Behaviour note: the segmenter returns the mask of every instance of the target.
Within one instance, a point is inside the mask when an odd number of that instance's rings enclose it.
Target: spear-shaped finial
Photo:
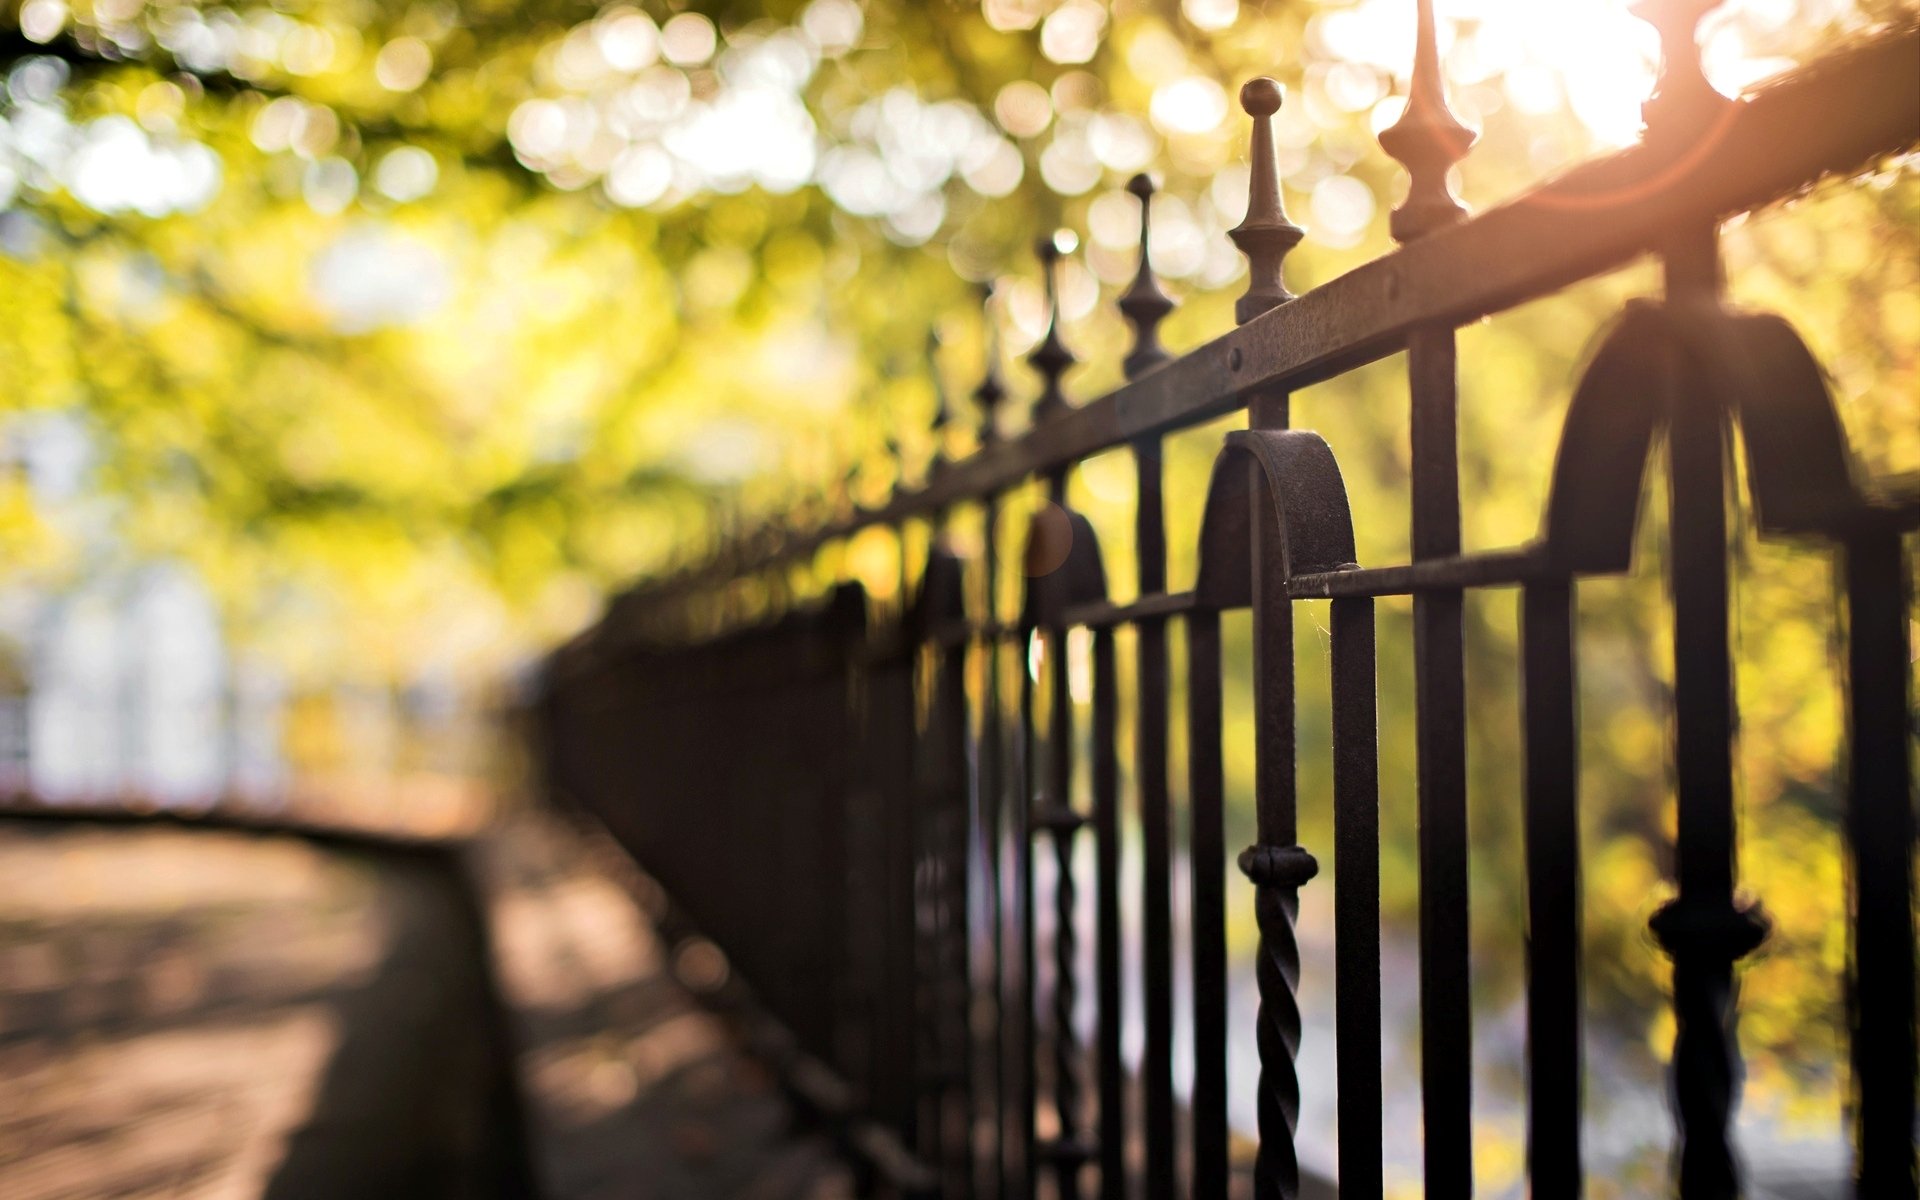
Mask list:
[[[1140,201],[1140,247],[1137,273],[1126,292],[1118,299],[1118,307],[1134,331],[1134,343],[1123,364],[1126,376],[1132,379],[1167,361],[1170,356],[1158,340],[1158,326],[1175,305],[1162,289],[1152,271],[1149,250],[1150,207],[1155,188],[1148,174],[1140,173],[1132,177],[1126,189]]]
[[[1653,93],[1642,107],[1643,121],[1649,134],[1657,137],[1662,129],[1673,127],[1729,101],[1708,82],[1703,70],[1698,35],[1698,24],[1724,0],[1635,0],[1628,11],[1657,30],[1661,45],[1661,64]]]
[[[997,414],[999,406],[1006,397],[1006,390],[999,373],[999,338],[991,307],[994,296],[993,284],[990,279],[980,285],[982,316],[985,333],[985,362],[983,376],[972,395],[981,416],[976,439],[983,448],[1000,440]]]
[[[1282,208],[1271,120],[1282,104],[1285,91],[1272,78],[1260,77],[1245,84],[1240,93],[1242,109],[1254,118],[1250,160],[1250,192],[1246,217],[1229,234],[1249,262],[1249,288],[1236,303],[1236,320],[1243,324],[1259,314],[1294,298],[1283,283],[1283,260],[1304,235],[1304,230],[1288,220]]]
[[[1388,154],[1407,168],[1411,182],[1405,202],[1391,213],[1389,227],[1395,239],[1406,243],[1464,219],[1466,210],[1453,194],[1447,176],[1453,165],[1465,157],[1478,135],[1459,121],[1448,107],[1439,59],[1432,0],[1417,0],[1417,28],[1416,49],[1406,108],[1394,124],[1380,133],[1379,142]]]
[[[947,461],[946,448],[947,435],[952,419],[947,393],[939,362],[939,353],[942,343],[938,330],[929,328],[926,341],[926,364],[934,395],[934,405],[929,424],[932,446],[928,467],[929,478],[944,467]]]
[[[1045,335],[1029,354],[1027,361],[1042,378],[1042,391],[1033,404],[1031,414],[1033,423],[1037,425],[1056,416],[1068,407],[1060,378],[1077,360],[1060,337],[1060,310],[1057,282],[1057,267],[1063,249],[1062,242],[1074,236],[1062,230],[1051,238],[1042,238],[1036,244],[1036,253],[1042,265],[1048,312],[1048,323]],[[1071,249],[1071,242],[1063,248]]]

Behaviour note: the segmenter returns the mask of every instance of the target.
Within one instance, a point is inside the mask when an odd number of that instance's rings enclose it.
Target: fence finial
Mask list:
[[[1417,0],[1417,28],[1416,49],[1406,108],[1396,122],[1379,134],[1378,140],[1389,155],[1406,167],[1411,181],[1406,200],[1390,214],[1389,229],[1397,241],[1408,242],[1462,220],[1467,212],[1451,191],[1447,175],[1452,166],[1463,159],[1477,138],[1476,132],[1459,122],[1448,106],[1439,58],[1432,0]]]
[[[1249,288],[1236,303],[1236,320],[1243,324],[1263,312],[1293,299],[1283,280],[1283,260],[1304,235],[1304,230],[1287,219],[1282,206],[1270,118],[1281,108],[1284,96],[1282,86],[1269,77],[1258,77],[1245,84],[1240,93],[1241,106],[1253,119],[1249,204],[1244,220],[1228,233],[1249,261]]]
[[[1149,248],[1150,208],[1155,189],[1150,177],[1143,172],[1132,176],[1126,189],[1140,201],[1140,246],[1137,272],[1127,291],[1118,299],[1118,306],[1134,332],[1134,343],[1123,364],[1126,377],[1134,378],[1167,361],[1170,356],[1158,339],[1158,325],[1176,305],[1160,286],[1152,271]]]
[[[934,405],[929,424],[932,445],[927,470],[929,479],[947,464],[946,441],[952,418],[946,387],[939,365],[939,353],[942,343],[938,328],[929,328],[926,341],[926,364],[934,395]]]
[[[1698,35],[1698,24],[1725,0],[1637,0],[1628,7],[1631,14],[1655,28],[1661,42],[1661,62],[1653,93],[1642,106],[1643,121],[1649,134],[1656,136],[1675,119],[1698,114],[1729,101],[1713,87],[1704,74]]]
[[[1056,233],[1053,237],[1040,239],[1036,244],[1036,253],[1042,264],[1048,310],[1048,323],[1045,335],[1029,354],[1027,361],[1042,377],[1043,389],[1030,411],[1035,426],[1066,410],[1067,402],[1060,383],[1064,372],[1077,361],[1060,337],[1060,308],[1057,283],[1057,268],[1061,253],[1060,238],[1070,235]]]
[[[999,374],[999,340],[991,309],[994,293],[993,283],[989,279],[980,285],[982,316],[984,331],[985,362],[983,376],[972,394],[981,416],[977,436],[980,447],[985,447],[1000,441],[997,412],[1007,392]]]

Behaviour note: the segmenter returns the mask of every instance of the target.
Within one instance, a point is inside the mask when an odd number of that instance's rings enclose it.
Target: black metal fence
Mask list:
[[[1223,835],[1222,613],[1252,610],[1258,840],[1237,856],[1258,916],[1258,1197],[1297,1196],[1298,896],[1318,872],[1317,852],[1296,843],[1294,600],[1330,598],[1333,857],[1337,993],[1338,1177],[1347,1196],[1383,1193],[1375,597],[1413,596],[1417,695],[1420,1067],[1427,1195],[1464,1198],[1473,1190],[1462,601],[1468,588],[1520,588],[1527,956],[1527,1165],[1534,1196],[1583,1191],[1580,878],[1574,596],[1581,579],[1628,570],[1648,461],[1665,462],[1674,665],[1670,720],[1677,777],[1676,894],[1651,924],[1673,967],[1672,1103],[1678,1192],[1691,1200],[1741,1192],[1730,1126],[1742,1079],[1735,1030],[1735,965],[1767,936],[1767,918],[1737,891],[1728,564],[1730,487],[1760,533],[1835,549],[1844,607],[1852,1094],[1858,1196],[1914,1197],[1915,1045],[1910,595],[1920,494],[1890,495],[1859,477],[1817,362],[1784,321],[1723,306],[1718,223],[1920,143],[1920,29],[1893,27],[1731,102],[1705,83],[1693,34],[1704,3],[1661,7],[1665,60],[1642,142],[1467,220],[1445,181],[1473,138],[1446,111],[1429,5],[1422,3],[1409,105],[1381,142],[1412,176],[1391,228],[1403,248],[1295,299],[1282,284],[1281,261],[1302,235],[1281,209],[1270,125],[1281,90],[1257,79],[1241,95],[1253,123],[1251,204],[1234,236],[1252,267],[1236,330],[1174,359],[1154,333],[1170,307],[1144,260],[1145,180],[1141,272],[1119,303],[1137,335],[1122,389],[1074,408],[1059,386],[1071,358],[1052,327],[1030,358],[1045,384],[1024,436],[997,434],[998,380],[981,384],[981,448],[882,506],[810,531],[774,530],[740,539],[704,567],[633,590],[549,664],[541,712],[551,784],[598,815],[731,961],[868,1144],[890,1144],[892,1187],[943,1195],[1229,1195],[1227,851]],[[1631,303],[1594,353],[1567,412],[1540,537],[1510,551],[1462,554],[1455,425],[1457,327],[1650,253],[1665,263],[1665,297]],[[1288,427],[1288,393],[1404,349],[1412,404],[1412,563],[1359,566],[1339,465],[1320,436]],[[1162,436],[1242,408],[1251,427],[1226,437],[1206,496],[1195,588],[1167,591]],[[1081,459],[1129,446],[1138,468],[1138,600],[1110,603],[1093,526],[1066,506],[1068,474]],[[845,582],[824,598],[791,595],[788,568],[871,526],[928,547],[895,610]],[[1139,938],[1144,1047],[1137,1070],[1122,1060],[1121,805],[1136,805],[1145,843]],[[1186,818],[1192,894],[1174,904],[1169,637],[1185,637]],[[1190,919],[1192,1087],[1183,1104],[1175,1095],[1174,920]],[[994,536],[1008,499],[1037,479],[1047,491],[1019,566],[998,561]],[[1091,631],[1091,729],[1077,732],[1063,644],[1070,629]],[[962,505],[985,514],[984,553],[962,562],[937,534]],[[1092,889],[1093,979],[1081,979],[1079,889]],[[1132,794],[1122,795],[1117,727],[1124,704],[1133,730]],[[1129,626],[1139,659],[1123,695],[1115,638]],[[1029,580],[1017,613],[995,604],[1010,569]],[[1095,1033],[1083,1046],[1074,1015],[1090,982]],[[1088,878],[1073,851],[1084,827],[1094,841]],[[1082,750],[1089,805],[1074,804]]]

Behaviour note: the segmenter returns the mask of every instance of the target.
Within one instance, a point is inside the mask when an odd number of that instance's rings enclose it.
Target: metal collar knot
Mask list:
[[[1741,909],[1726,900],[1694,901],[1676,899],[1662,906],[1649,920],[1649,927],[1662,948],[1672,957],[1693,962],[1731,962],[1744,957],[1763,943],[1771,930],[1771,920],[1757,902]]]
[[[1238,864],[1243,874],[1258,887],[1299,888],[1317,875],[1320,866],[1314,856],[1303,847],[1296,845],[1284,846],[1257,844],[1246,848],[1239,856]]]

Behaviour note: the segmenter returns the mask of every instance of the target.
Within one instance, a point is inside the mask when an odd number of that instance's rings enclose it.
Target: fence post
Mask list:
[[[1149,617],[1137,622],[1136,776],[1143,844],[1142,959],[1145,1040],[1141,1069],[1146,1137],[1145,1183],[1148,1200],[1170,1200],[1174,1193],[1173,1013],[1171,987],[1153,985],[1172,977],[1171,814],[1167,758],[1169,674],[1165,618]],[[1140,253],[1135,280],[1117,302],[1135,335],[1124,365],[1128,378],[1138,378],[1168,358],[1158,339],[1158,326],[1174,306],[1152,275],[1149,236],[1153,184],[1144,173],[1131,178],[1127,189],[1140,201]],[[1143,597],[1166,591],[1162,440],[1152,435],[1133,442],[1137,490],[1135,526],[1138,592]],[[1109,1173],[1116,1176],[1112,1188],[1123,1186],[1120,1149],[1107,1149],[1112,1166],[1103,1170],[1103,1190]]]
[[[1420,591],[1414,598],[1420,905],[1421,1061],[1426,1187],[1441,1195],[1472,1194],[1472,1056],[1464,659],[1461,590]],[[1411,399],[1411,543],[1415,562],[1456,556],[1461,549],[1457,449],[1456,341],[1451,323],[1416,327],[1407,338],[1407,361]],[[1451,193],[1446,174],[1465,155],[1475,137],[1448,109],[1438,55],[1432,1],[1419,0],[1415,57],[1407,107],[1398,121],[1379,136],[1382,147],[1410,171],[1408,199],[1390,215],[1390,230],[1398,241],[1409,242],[1464,219],[1465,211]]]
[[[1254,1188],[1256,1200],[1292,1200],[1299,1192],[1299,1167],[1293,1139],[1298,1120],[1299,1090],[1296,1064],[1301,1028],[1296,989],[1300,966],[1295,926],[1299,889],[1318,871],[1314,858],[1296,844],[1295,711],[1291,600],[1287,593],[1286,545],[1266,483],[1251,464],[1250,485],[1255,674],[1257,843],[1242,853],[1238,864],[1255,888],[1255,910],[1260,940],[1256,970],[1260,1006],[1256,1029],[1260,1070],[1257,1105],[1259,1142]],[[1242,108],[1253,118],[1249,207],[1245,219],[1230,233],[1249,260],[1249,288],[1235,306],[1241,324],[1293,298],[1283,282],[1283,259],[1304,234],[1283,214],[1270,121],[1284,99],[1279,83],[1264,77],[1249,82],[1241,91]],[[1259,428],[1284,428],[1288,399],[1282,394],[1256,398],[1252,422]]]

